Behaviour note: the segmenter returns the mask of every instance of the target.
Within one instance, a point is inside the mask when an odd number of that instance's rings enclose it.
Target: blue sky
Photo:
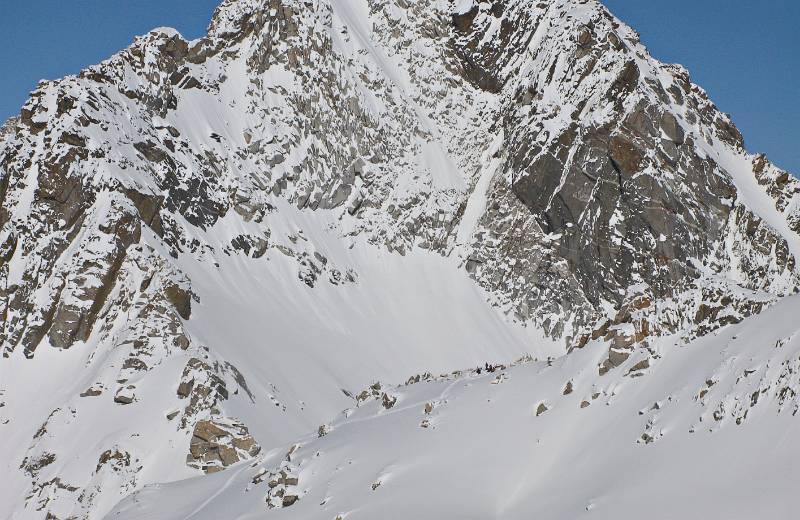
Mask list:
[[[638,30],[653,55],[662,61],[682,63],[689,69],[695,82],[703,86],[722,110],[732,114],[734,121],[743,133],[750,151],[764,151],[779,165],[800,175],[800,0],[604,0],[606,5],[618,16]],[[203,33],[218,0],[0,0],[0,120],[16,114],[40,78],[57,78],[102,60],[130,43],[134,36],[157,26],[174,26],[190,39]]]
[[[800,0],[602,0],[614,14],[636,29],[652,55],[664,62],[682,63],[690,71],[693,81],[705,88],[720,109],[732,115],[734,122],[743,134],[749,151],[766,153],[776,164],[800,176]]]

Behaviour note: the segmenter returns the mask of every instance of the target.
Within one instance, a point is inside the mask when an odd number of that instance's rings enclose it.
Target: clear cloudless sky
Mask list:
[[[688,68],[694,81],[704,87],[722,110],[731,114],[751,151],[767,153],[778,165],[800,175],[800,0],[602,0],[618,17],[638,30],[651,53],[661,61],[681,63]],[[142,34],[157,26],[174,26],[188,39],[203,35],[218,0],[0,0],[0,121],[16,114],[40,78],[51,79],[78,72],[81,68],[100,61],[128,45],[135,35]]]

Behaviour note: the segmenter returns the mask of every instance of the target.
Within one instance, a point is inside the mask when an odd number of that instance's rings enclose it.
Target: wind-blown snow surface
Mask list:
[[[284,462],[288,446],[273,450],[256,464],[244,463],[220,474],[143,489],[125,500],[107,516],[108,520],[262,518],[268,482],[253,483],[255,477],[283,466],[298,477],[298,502],[275,517],[304,519],[501,518],[673,519],[677,518],[796,519],[796,465],[800,452],[797,406],[780,407],[780,374],[800,368],[800,338],[796,313],[799,297],[791,297],[761,315],[686,345],[666,336],[655,347],[664,357],[642,376],[603,378],[587,368],[597,362],[597,350],[587,350],[551,362],[530,363],[494,373],[473,374],[399,387],[395,406],[387,411],[377,401],[346,411],[332,423],[330,434],[301,437],[289,463]],[[718,420],[703,404],[725,410]],[[745,420],[725,415],[738,407]],[[571,393],[562,394],[569,381]]]

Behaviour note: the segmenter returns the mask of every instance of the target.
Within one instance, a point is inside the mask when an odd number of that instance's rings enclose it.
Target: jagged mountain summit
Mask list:
[[[172,29],[157,28],[105,62],[61,80],[41,82],[19,114],[0,128],[0,433],[4,441],[0,514],[5,518],[348,518],[559,518],[792,517],[799,381],[800,182],[759,155],[748,155],[738,131],[682,67],[653,60],[634,32],[595,0],[226,0],[217,8],[205,37],[188,42]]]

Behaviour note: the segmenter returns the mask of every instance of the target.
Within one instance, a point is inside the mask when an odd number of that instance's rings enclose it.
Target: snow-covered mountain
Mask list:
[[[795,415],[800,405],[800,300],[800,181],[744,149],[742,136],[681,67],[653,60],[633,32],[595,0],[225,0],[215,12],[206,37],[188,42],[172,29],[158,28],[108,60],[71,77],[41,83],[17,116],[0,129],[0,434],[3,439],[0,514],[3,518],[365,518],[557,518],[794,517],[792,463],[800,452]]]

